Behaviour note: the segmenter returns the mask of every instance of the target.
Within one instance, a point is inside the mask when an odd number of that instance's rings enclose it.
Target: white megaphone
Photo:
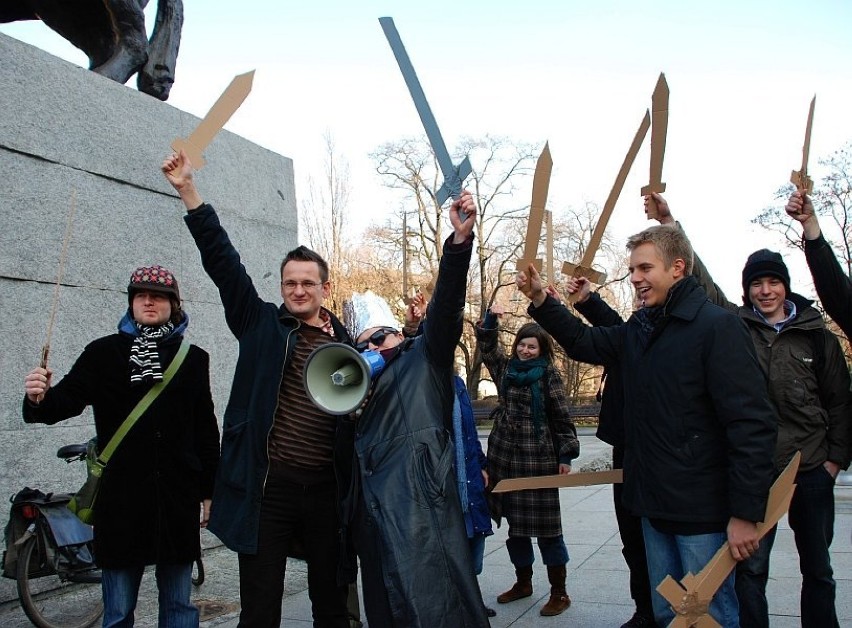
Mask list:
[[[360,407],[369,392],[372,380],[382,372],[385,362],[379,352],[369,351],[359,353],[349,345],[341,343],[329,343],[319,347],[312,352],[307,359],[303,373],[304,386],[309,398],[318,407],[331,415],[345,415],[355,411]]]

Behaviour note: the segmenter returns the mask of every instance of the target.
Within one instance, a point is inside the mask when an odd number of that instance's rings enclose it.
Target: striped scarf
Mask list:
[[[156,326],[148,326],[135,323],[138,334],[134,339],[131,348],[129,365],[131,387],[145,383],[154,383],[163,381],[162,369],[157,345],[157,341],[168,337],[174,330],[174,324],[170,321],[162,325]]]

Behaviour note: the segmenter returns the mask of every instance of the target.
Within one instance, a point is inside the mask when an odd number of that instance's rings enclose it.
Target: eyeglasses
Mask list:
[[[356,344],[355,349],[360,353],[368,349],[369,344],[371,343],[377,347],[382,345],[388,335],[392,335],[398,333],[396,329],[387,327],[385,327],[376,331],[367,339]]]
[[[304,291],[309,291],[321,286],[322,282],[316,282],[308,280],[300,281],[288,280],[281,283],[286,292],[293,292],[299,285]]]

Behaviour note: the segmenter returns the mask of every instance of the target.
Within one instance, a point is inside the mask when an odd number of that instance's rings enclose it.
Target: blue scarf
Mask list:
[[[507,386],[510,384],[522,387],[526,386],[530,388],[531,396],[531,410],[534,432],[538,438],[542,436],[542,422],[545,418],[545,405],[540,381],[544,375],[549,363],[545,358],[539,358],[523,361],[514,356],[509,362],[507,370],[504,376],[501,393],[504,400],[506,399]]]

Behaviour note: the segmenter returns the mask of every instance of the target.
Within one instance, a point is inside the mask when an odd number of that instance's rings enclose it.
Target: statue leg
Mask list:
[[[91,69],[96,72],[119,83],[123,84],[147,62],[147,41],[145,29],[143,7],[138,0],[102,0],[112,20],[112,27],[116,37],[116,46],[111,57],[105,62]]]
[[[180,42],[183,19],[183,0],[159,0],[154,29],[148,47],[148,60],[140,71],[137,78],[137,85],[139,90],[164,101],[168,98],[174,80],[176,63]]]

